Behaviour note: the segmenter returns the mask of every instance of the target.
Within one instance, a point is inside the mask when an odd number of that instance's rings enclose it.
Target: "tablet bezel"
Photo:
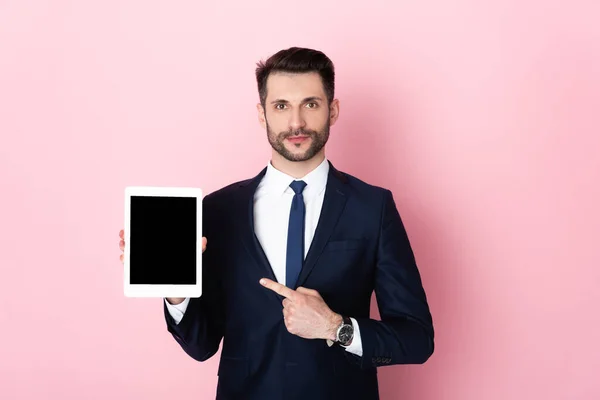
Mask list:
[[[125,244],[124,255],[124,293],[126,297],[190,297],[199,298],[202,294],[202,189],[193,187],[169,187],[147,186],[130,186],[125,188],[124,237]],[[197,223],[197,242],[196,275],[197,279],[196,284],[190,285],[177,285],[173,284],[161,285],[149,284],[147,285],[130,283],[130,255],[128,243],[130,243],[131,199],[132,196],[152,196],[175,197],[191,197],[196,198],[197,212],[196,211]]]

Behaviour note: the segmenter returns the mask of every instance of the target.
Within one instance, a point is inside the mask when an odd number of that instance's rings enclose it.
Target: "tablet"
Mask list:
[[[201,188],[130,186],[125,188],[124,259],[124,293],[126,297],[200,297],[202,293],[202,194]]]

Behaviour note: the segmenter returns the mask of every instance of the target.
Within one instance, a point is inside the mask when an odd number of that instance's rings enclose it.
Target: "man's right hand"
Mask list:
[[[120,260],[123,264],[124,258],[124,250],[125,246],[124,235],[124,231],[122,228],[119,233],[120,240],[119,245],[122,252],[120,256]],[[166,298],[167,301],[171,304],[178,304],[184,301],[186,299],[184,298]],[[204,252],[206,248],[207,242],[207,241],[206,237],[202,237],[202,252]]]

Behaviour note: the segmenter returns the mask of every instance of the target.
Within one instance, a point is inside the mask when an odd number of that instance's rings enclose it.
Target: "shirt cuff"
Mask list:
[[[354,318],[351,318],[352,324],[353,324],[354,334],[352,342],[349,346],[342,346],[345,350],[358,356],[362,357],[363,352],[362,343],[361,339],[359,326],[357,322]]]
[[[176,304],[170,304],[166,299],[166,297],[164,300],[170,315],[171,315],[174,320],[176,324],[179,324],[187,308],[190,299],[188,296],[182,303]]]

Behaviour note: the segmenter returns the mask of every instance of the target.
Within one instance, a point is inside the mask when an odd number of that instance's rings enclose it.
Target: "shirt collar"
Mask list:
[[[297,180],[303,180],[307,185],[303,192],[303,197],[311,197],[321,192],[326,187],[329,169],[329,163],[326,157],[319,166],[302,178],[297,179],[274,168],[271,162],[268,163],[266,172],[260,185],[269,192],[279,194],[290,193],[294,193],[292,189],[289,186],[292,181]]]

